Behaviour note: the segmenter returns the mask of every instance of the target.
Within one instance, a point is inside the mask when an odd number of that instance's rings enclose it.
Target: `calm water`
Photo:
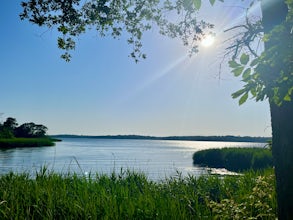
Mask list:
[[[255,146],[260,147],[265,144],[255,143],[223,142],[176,141],[142,140],[92,139],[79,138],[64,138],[62,142],[57,142],[55,147],[28,148],[0,150],[0,174],[11,172],[22,172],[24,171],[33,173],[45,165],[51,170],[63,173],[74,172],[81,174],[96,173],[96,172],[108,174],[114,172],[120,172],[121,168],[144,172],[152,179],[161,179],[176,175],[178,171],[185,175],[189,173],[197,176],[207,173],[207,169],[193,166],[192,156],[194,152],[204,149],[228,147],[251,147]]]

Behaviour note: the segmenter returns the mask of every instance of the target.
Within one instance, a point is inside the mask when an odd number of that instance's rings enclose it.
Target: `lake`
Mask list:
[[[117,172],[128,169],[145,173],[149,178],[154,180],[163,179],[166,177],[175,176],[180,172],[184,176],[190,174],[198,176],[206,174],[211,170],[201,167],[193,166],[193,162],[192,157],[194,152],[204,149],[230,147],[261,147],[265,145],[264,143],[228,142],[189,141],[142,140],[110,139],[75,138],[63,138],[61,142],[57,142],[55,147],[23,148],[0,150],[0,175],[11,171],[16,172],[28,172],[33,175],[36,171],[39,171],[42,166],[46,166],[50,170],[60,173],[74,172],[80,175],[99,172],[97,173],[109,174],[114,171]],[[222,172],[222,170],[215,170],[213,172]]]

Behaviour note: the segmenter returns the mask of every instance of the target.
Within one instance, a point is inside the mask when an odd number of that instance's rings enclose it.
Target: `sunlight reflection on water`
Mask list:
[[[194,152],[204,149],[230,147],[261,147],[266,144],[260,143],[228,142],[183,141],[138,140],[132,140],[76,138],[64,138],[62,142],[57,142],[55,147],[28,148],[0,150],[0,173],[17,172],[27,172],[34,173],[39,170],[44,165],[50,170],[61,173],[75,172],[80,175],[99,172],[97,173],[109,174],[114,171],[119,173],[122,168],[145,173],[151,179],[163,179],[167,177],[178,175],[178,172],[185,176],[189,174],[198,176],[209,173],[206,168],[193,166],[192,162],[192,157]]]

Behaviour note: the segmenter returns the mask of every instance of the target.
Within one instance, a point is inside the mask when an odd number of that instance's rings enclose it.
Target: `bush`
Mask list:
[[[0,127],[0,138],[3,139],[9,139],[14,138],[14,135],[12,131],[11,130],[4,127]]]
[[[255,180],[255,185],[252,190],[252,192],[247,194],[238,202],[231,198],[224,199],[219,202],[217,202],[210,200],[208,205],[211,209],[215,219],[276,219],[276,210],[274,207],[275,202],[271,199],[275,197],[275,189],[271,185],[276,183],[274,183],[275,175],[268,175],[266,176],[258,176]]]

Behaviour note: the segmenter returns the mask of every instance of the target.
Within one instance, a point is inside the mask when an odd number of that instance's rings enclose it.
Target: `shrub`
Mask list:
[[[275,198],[275,188],[271,185],[275,185],[274,180],[274,175],[269,175],[265,176],[258,176],[255,180],[255,185],[250,193],[246,194],[238,203],[235,199],[231,198],[224,199],[219,202],[217,202],[210,200],[207,205],[211,208],[215,219],[276,219],[276,206],[273,205],[274,201],[272,198]]]
[[[4,127],[0,127],[0,138],[3,139],[9,139],[14,138],[14,136],[13,132],[9,129]]]

